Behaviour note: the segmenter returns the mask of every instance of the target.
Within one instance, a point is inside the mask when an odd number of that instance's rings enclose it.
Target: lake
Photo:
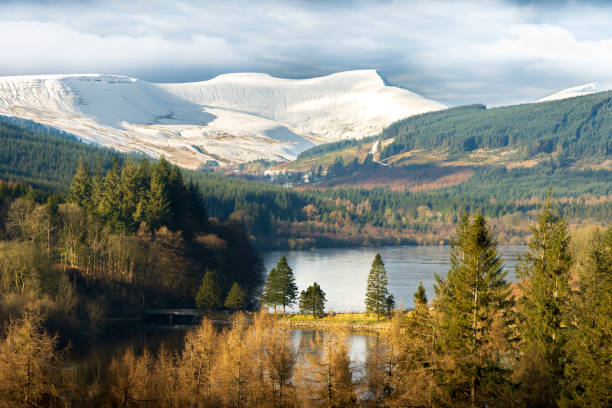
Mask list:
[[[397,305],[409,308],[413,306],[413,295],[422,280],[429,299],[433,298],[434,273],[445,276],[450,266],[450,246],[391,246],[378,248],[330,248],[310,250],[270,251],[263,253],[264,266],[267,272],[276,264],[281,255],[285,254],[293,270],[299,291],[304,290],[314,282],[318,283],[326,294],[328,311],[343,312],[352,312],[363,311],[367,278],[374,257],[378,251],[386,265],[388,276],[388,288],[390,293],[394,295]],[[526,246],[500,246],[499,250],[510,280],[514,280],[514,268],[518,261],[518,255],[526,250]],[[292,311],[298,310],[293,306]]]
[[[327,309],[337,311],[362,311],[368,272],[375,254],[380,251],[388,272],[389,289],[400,306],[411,307],[413,294],[421,280],[425,286],[429,298],[433,296],[434,272],[445,277],[450,265],[449,260],[450,248],[446,246],[398,246],[400,247],[324,249],[296,251],[271,251],[263,254],[266,270],[271,269],[282,254],[286,254],[295,275],[299,291],[316,281],[321,285],[327,296]],[[130,347],[138,353],[145,347],[154,353],[163,344],[169,351],[181,351],[186,330],[182,328],[126,324],[107,327],[104,331],[92,336],[84,336],[73,339],[71,356],[80,384],[92,384],[97,377],[104,377],[112,358],[120,356]],[[350,337],[350,355],[356,378],[363,376],[363,365],[375,338],[368,334],[352,333]],[[500,250],[510,280],[514,280],[514,267],[517,263],[517,255],[525,251],[525,246],[501,246]],[[316,331],[312,330],[292,330],[295,351],[306,349]]]

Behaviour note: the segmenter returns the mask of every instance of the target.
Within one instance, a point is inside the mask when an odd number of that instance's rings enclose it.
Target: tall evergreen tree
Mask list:
[[[234,282],[228,294],[224,303],[225,307],[232,310],[238,310],[243,309],[246,305],[246,293],[238,283]]]
[[[118,204],[121,202],[121,191],[120,187],[121,179],[120,170],[118,161],[114,161],[113,168],[109,170],[104,178],[101,198],[99,203],[92,203],[97,206],[97,212],[106,222],[116,228],[120,219],[120,212]]]
[[[570,310],[572,318],[569,326],[570,333],[566,347],[567,364],[565,368],[564,391],[560,403],[561,407],[612,407],[612,226],[603,234],[597,233],[593,241],[591,252],[579,276],[578,290],[572,294]]]
[[[263,304],[269,307],[273,307],[275,315],[277,311],[277,306],[281,304],[282,300],[279,288],[280,284],[280,279],[275,267],[273,267],[269,272],[267,276],[263,292],[261,298]]]
[[[549,196],[537,218],[537,222],[532,228],[533,237],[529,245],[529,249],[521,258],[517,271],[523,295],[520,299],[520,311],[521,321],[520,330],[523,341],[523,359],[524,371],[529,376],[523,379],[524,393],[527,399],[526,403],[533,406],[555,406],[558,398],[565,365],[564,345],[567,339],[568,320],[565,314],[570,296],[569,282],[572,259],[569,246],[570,240],[565,222],[552,207]]]
[[[510,311],[510,288],[505,279],[506,273],[503,269],[501,260],[497,252],[497,246],[488,229],[483,215],[476,215],[472,223],[465,214],[458,226],[456,238],[451,241],[451,267],[445,280],[436,274],[436,310],[440,315],[441,351],[451,358],[453,362],[451,373],[443,382],[447,383],[448,391],[457,401],[466,400],[474,407],[493,403],[504,389],[504,371],[501,364],[502,350],[498,350],[495,346],[494,320]]]
[[[376,314],[378,319],[379,319],[381,315],[385,314],[387,309],[387,299],[389,295],[387,287],[387,274],[383,260],[379,253],[377,253],[373,261],[371,269],[369,274],[367,283],[365,304],[366,306],[366,312]]]
[[[167,162],[163,161],[154,166],[151,176],[150,185],[146,208],[147,219],[149,224],[154,229],[158,228],[163,225],[168,227],[172,227],[170,224],[172,215],[171,208],[169,181],[169,172],[166,166]]]
[[[425,288],[424,287],[422,281],[420,281],[417,290],[414,294],[414,304],[415,308],[418,306],[425,305],[426,307],[428,300],[426,294]]]
[[[89,208],[92,196],[92,178],[91,173],[88,167],[84,165],[81,159],[79,159],[76,171],[71,184],[69,192],[69,199],[84,208]]]
[[[302,313],[312,313],[314,318],[322,317],[325,312],[325,305],[326,299],[325,294],[319,285],[315,282],[314,284],[310,286],[305,290],[302,291],[300,295],[299,308]]]
[[[202,283],[196,295],[196,305],[200,308],[210,311],[218,309],[221,307],[222,303],[221,289],[217,281],[215,273],[211,270],[207,270],[203,278]]]
[[[293,272],[287,261],[286,256],[282,255],[276,266],[271,269],[267,277],[263,293],[261,298],[263,304],[274,307],[275,314],[277,306],[283,306],[283,315],[286,311],[286,307],[295,303],[298,293]]]
[[[121,171],[121,175],[119,187],[121,191],[121,202],[117,204],[119,208],[121,222],[124,224],[127,230],[133,230],[136,224],[142,220],[135,220],[138,209],[138,204],[145,195],[148,187],[147,178],[147,174],[142,171],[142,167],[132,160],[127,160]]]

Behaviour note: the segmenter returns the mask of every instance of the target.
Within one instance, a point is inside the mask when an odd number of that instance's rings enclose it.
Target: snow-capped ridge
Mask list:
[[[83,140],[125,151],[137,151],[156,157],[163,154],[170,160],[185,167],[196,168],[210,160],[237,163],[258,159],[282,160],[293,159],[300,152],[314,145],[346,138],[360,138],[374,135],[393,122],[412,115],[446,108],[446,106],[399,87],[387,86],[382,76],[375,70],[356,70],[336,73],[317,78],[295,79],[279,78],[263,73],[234,73],[220,75],[207,81],[172,84],[156,84],[122,75],[90,74],[47,75],[0,77],[0,114],[32,120],[54,127],[75,135]]]
[[[553,101],[592,94],[593,93],[602,92],[606,90],[597,83],[595,82],[590,83],[565,89],[553,94],[540,99],[536,101],[536,103]]]

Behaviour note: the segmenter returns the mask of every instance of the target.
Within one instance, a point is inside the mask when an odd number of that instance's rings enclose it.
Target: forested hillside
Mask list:
[[[25,306],[37,309],[42,301],[51,314],[51,318],[74,324],[81,322],[92,324],[106,316],[125,316],[142,307],[194,307],[197,290],[206,272],[215,277],[219,296],[223,298],[234,284],[240,285],[249,297],[247,301],[252,305],[263,278],[261,261],[239,223],[208,220],[203,196],[196,187],[185,182],[179,169],[164,160],[155,162],[127,159],[122,167],[117,163],[105,174],[92,172],[79,162],[72,184],[66,193],[51,194],[34,190],[22,183],[0,183],[0,299],[8,312]]]
[[[367,144],[371,145],[374,141],[393,139],[391,143],[386,144],[380,153],[380,158],[385,159],[415,149],[446,152],[455,155],[482,149],[514,148],[519,149],[524,159],[542,153],[550,154],[554,153],[560,158],[571,160],[581,159],[594,156],[601,157],[612,154],[612,92],[603,92],[590,95],[548,102],[518,105],[488,109],[483,105],[462,106],[441,111],[418,115],[398,121],[387,127],[379,136],[355,141],[342,141],[314,147],[301,153],[298,159],[304,159],[331,152],[339,152],[347,148]]]
[[[0,179],[7,180],[18,180],[26,182],[35,187],[56,190],[64,190],[70,183],[76,167],[76,163],[80,159],[91,168],[95,168],[99,163],[102,169],[106,171],[112,167],[113,159],[121,163],[126,156],[115,151],[81,143],[75,138],[63,132],[39,125],[34,122],[22,120],[17,120],[0,116]]]
[[[519,148],[527,157],[540,153],[555,153],[566,159],[579,159],[591,156],[605,156],[612,153],[612,92],[604,92],[596,94],[556,101],[488,109],[481,105],[462,107],[433,114],[426,114],[396,122],[382,132],[382,139],[395,138],[381,153],[381,157],[386,158],[412,149],[445,149],[452,153],[458,153],[482,149],[491,149],[507,147]]]
[[[370,154],[365,161],[336,159],[323,178],[298,189],[294,189],[207,172],[169,170],[193,184],[177,203],[184,205],[197,190],[202,193],[209,215],[221,221],[230,220],[243,224],[251,240],[261,248],[410,243],[432,243],[447,242],[460,212],[478,210],[490,218],[498,230],[501,242],[508,243],[524,242],[529,234],[527,221],[550,187],[552,197],[558,200],[561,213],[574,223],[609,222],[612,218],[612,172],[605,169],[576,169],[564,166],[553,160],[546,160],[533,167],[508,168],[503,166],[445,165],[438,163],[411,163],[407,165],[387,167],[374,163]],[[86,145],[59,135],[45,135],[21,129],[12,124],[5,124],[0,135],[0,143],[8,148],[2,150],[4,171],[0,176],[7,181],[21,181],[56,192],[67,191],[80,157],[95,178],[108,174],[117,179],[118,168],[113,169],[113,160],[119,165],[127,160],[127,156],[102,148]],[[115,208],[106,216],[118,231],[134,232],[143,218],[141,198],[137,198],[139,189],[127,186],[140,178],[137,170],[128,170],[130,180],[125,187],[125,196],[135,198]],[[380,179],[380,184],[360,185],[366,176]],[[176,226],[182,221],[173,219],[163,223]],[[183,223],[181,229],[188,233],[190,225]],[[397,182],[412,183],[413,189]],[[174,214],[184,214],[183,209],[177,209]]]

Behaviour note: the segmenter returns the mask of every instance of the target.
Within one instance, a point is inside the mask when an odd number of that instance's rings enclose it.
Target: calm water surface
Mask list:
[[[171,353],[181,353],[184,346],[184,339],[188,329],[184,327],[179,328],[170,326],[165,327],[127,324],[120,324],[108,327],[103,331],[90,336],[84,336],[73,339],[69,350],[69,354],[78,384],[82,386],[87,386],[104,380],[108,374],[108,370],[113,359],[121,359],[127,350],[131,349],[139,356],[145,348],[155,355],[162,346]],[[375,334],[352,333],[349,338],[349,355],[354,378],[361,378],[364,374],[364,366],[369,350],[376,342]],[[301,330],[291,330],[293,350],[299,355],[313,352],[311,345],[315,335],[325,336],[327,332],[307,329]],[[219,330],[225,330],[220,326]]]
[[[450,266],[450,246],[399,246],[395,247],[367,248],[333,248],[310,250],[284,251],[272,251],[263,253],[264,265],[267,272],[276,264],[281,255],[285,254],[294,273],[299,291],[304,290],[314,282],[318,283],[326,294],[328,310],[339,312],[354,312],[363,310],[368,273],[375,255],[379,251],[385,263],[388,274],[388,291],[395,296],[396,304],[412,308],[413,302],[412,297],[420,281],[424,283],[429,299],[433,296],[434,273],[445,276]],[[508,271],[508,280],[514,280],[514,267],[517,263],[517,256],[526,250],[526,246],[500,246],[499,248],[505,267]]]
[[[408,307],[412,307],[412,297],[420,280],[424,283],[429,298],[433,295],[434,272],[444,276],[449,268],[449,258],[450,248],[446,246],[405,246],[401,247],[325,249],[281,252],[277,251],[263,253],[266,270],[271,269],[283,253],[287,255],[289,263],[293,269],[299,290],[303,290],[314,282],[318,282],[326,293],[328,310],[341,311],[362,311],[368,272],[375,254],[380,251],[388,271],[389,289],[398,303]],[[120,357],[127,349],[132,348],[138,354],[145,348],[155,353],[162,344],[170,352],[181,352],[186,330],[174,327],[153,327],[127,324],[108,327],[105,331],[92,336],[85,336],[73,340],[70,354],[78,377],[81,384],[91,384],[104,377],[113,358]],[[350,358],[357,378],[363,375],[363,366],[368,354],[368,349],[374,345],[376,340],[372,335],[353,333],[350,337]],[[517,262],[517,256],[526,249],[522,246],[502,246],[500,250],[505,266],[509,271],[508,279],[514,279],[514,266]],[[306,352],[316,330],[293,330],[293,344],[296,352]]]

